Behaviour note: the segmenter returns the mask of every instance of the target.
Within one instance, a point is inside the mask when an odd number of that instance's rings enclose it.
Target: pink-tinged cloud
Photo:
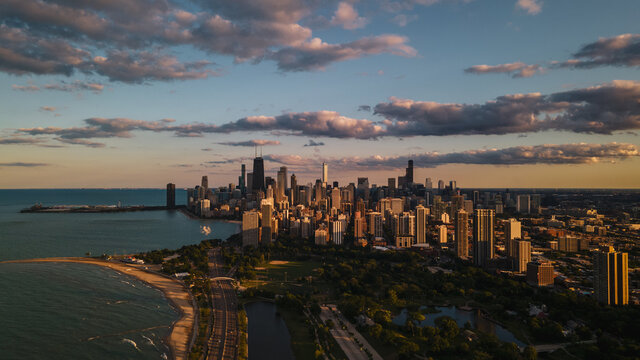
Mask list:
[[[338,7],[330,21],[330,24],[336,26],[340,26],[345,29],[352,30],[362,28],[366,26],[368,21],[365,17],[360,17],[357,11],[353,6],[353,5],[347,2],[339,2]]]
[[[324,162],[333,168],[346,171],[355,169],[370,170],[392,170],[405,168],[408,160],[413,160],[416,167],[434,167],[449,164],[498,165],[504,166],[546,164],[550,165],[575,164],[586,164],[618,161],[640,156],[640,152],[636,145],[614,142],[605,144],[576,143],[572,144],[549,144],[530,146],[520,146],[498,149],[484,149],[440,154],[435,152],[397,156],[384,156],[376,155],[368,157],[320,158],[309,158],[297,155],[272,155],[264,156],[265,160],[284,165],[317,168],[317,164]]]
[[[407,57],[416,57],[417,51],[407,44],[408,40],[406,37],[397,35],[379,35],[381,36],[367,37],[348,43],[340,44],[330,44],[323,42],[320,38],[315,38],[309,41],[296,46],[280,49],[267,57],[277,62],[279,69],[283,71],[299,71],[322,70],[332,63],[356,59],[366,56],[384,54],[384,53]]]
[[[543,72],[545,70],[538,64],[529,65],[522,62],[516,62],[514,63],[510,63],[495,65],[475,65],[463,70],[468,73],[479,74],[502,73],[508,74],[515,78],[527,78]]]
[[[525,11],[529,14],[531,15],[535,15],[539,14],[542,10],[542,1],[538,0],[518,0],[516,4],[516,7]]]

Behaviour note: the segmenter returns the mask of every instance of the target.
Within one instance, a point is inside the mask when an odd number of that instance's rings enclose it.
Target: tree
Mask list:
[[[537,352],[535,348],[533,346],[529,345],[525,347],[523,354],[523,358],[526,360],[536,360],[537,358]]]
[[[435,324],[439,329],[441,334],[445,339],[452,340],[459,334],[459,329],[457,323],[450,317],[446,316],[442,316],[435,320]]]

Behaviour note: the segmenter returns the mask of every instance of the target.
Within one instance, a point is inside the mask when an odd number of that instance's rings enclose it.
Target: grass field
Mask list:
[[[293,293],[299,292],[305,284],[305,282],[299,283],[297,279],[316,275],[315,269],[319,268],[321,264],[317,262],[309,261],[302,262],[300,261],[287,262],[281,261],[271,261],[270,263],[263,266],[256,267],[257,280],[243,280],[242,285],[248,288],[254,288],[262,290],[267,290],[279,293],[289,291]]]

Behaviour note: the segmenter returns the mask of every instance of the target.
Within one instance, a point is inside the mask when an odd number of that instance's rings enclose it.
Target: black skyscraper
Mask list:
[[[167,198],[166,204],[167,208],[171,209],[175,208],[175,184],[171,183],[170,183],[168,184],[167,185],[167,190],[166,194]]]
[[[262,190],[263,191],[265,190],[264,167],[263,157],[255,157],[253,163],[253,177],[252,190],[255,192]]]
[[[408,162],[408,166],[406,169],[405,180],[405,184],[411,184],[414,182],[413,165],[413,160],[409,160]]]

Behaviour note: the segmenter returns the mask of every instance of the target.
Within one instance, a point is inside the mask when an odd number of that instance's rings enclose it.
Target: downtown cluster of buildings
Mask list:
[[[607,230],[601,218],[592,213],[584,218],[543,214],[541,194],[513,193],[509,191],[486,191],[460,190],[455,182],[439,180],[435,189],[430,177],[419,183],[414,178],[413,161],[409,160],[404,176],[389,178],[386,185],[370,184],[367,177],[358,177],[357,182],[344,185],[329,181],[327,164],[322,164],[321,177],[313,183],[302,184],[295,174],[288,175],[287,167],[280,167],[275,177],[265,176],[263,157],[255,157],[252,172],[248,173],[243,163],[237,185],[211,189],[205,175],[200,185],[187,190],[187,209],[200,217],[234,216],[242,219],[242,246],[256,246],[270,244],[281,234],[306,240],[317,245],[371,245],[381,250],[392,249],[406,249],[432,253],[450,250],[458,257],[491,271],[506,271],[518,276],[524,276],[530,284],[538,286],[552,286],[558,282],[558,271],[545,254],[549,251],[577,252],[591,250],[600,246],[597,237],[605,235]],[[593,255],[593,292],[600,301],[612,304],[625,304],[629,302],[627,254],[614,251],[612,247],[604,247]],[[175,204],[175,186],[168,184],[167,205]]]

